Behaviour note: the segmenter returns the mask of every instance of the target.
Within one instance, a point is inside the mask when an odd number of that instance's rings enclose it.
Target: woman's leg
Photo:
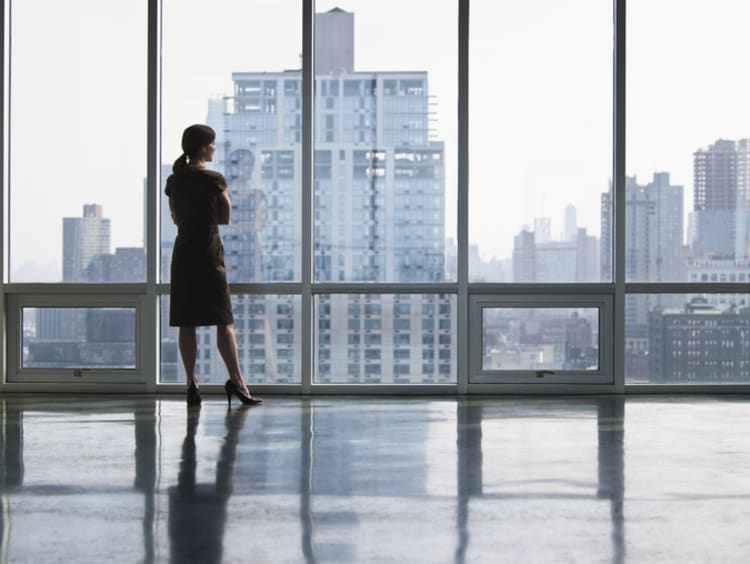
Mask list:
[[[245,385],[241,372],[235,336],[232,323],[228,325],[217,325],[217,343],[218,349],[223,359],[229,374],[229,378],[244,395],[251,396]]]
[[[178,339],[179,347],[180,352],[187,377],[187,383],[189,387],[195,380],[195,367],[197,351],[196,331],[195,327],[180,327]]]

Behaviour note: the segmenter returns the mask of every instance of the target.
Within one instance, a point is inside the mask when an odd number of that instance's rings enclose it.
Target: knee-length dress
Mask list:
[[[173,219],[178,230],[172,253],[170,288],[170,326],[183,326],[227,325],[233,323],[231,303],[224,262],[224,251],[218,228],[220,197],[222,192],[227,189],[227,183],[222,174],[205,169],[190,168],[184,172],[172,174],[167,181],[165,193],[169,196]]]

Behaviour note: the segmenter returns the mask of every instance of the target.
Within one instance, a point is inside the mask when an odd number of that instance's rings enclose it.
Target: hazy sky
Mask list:
[[[16,280],[40,280],[37,267],[60,274],[63,216],[80,216],[84,203],[100,203],[112,221],[112,247],[142,245],[143,187],[146,158],[146,2],[16,0],[12,3],[13,21],[11,96],[11,270]],[[470,237],[485,258],[510,256],[513,235],[539,215],[551,217],[554,237],[562,230],[562,211],[567,202],[577,206],[580,226],[599,234],[599,198],[611,178],[611,118],[612,2],[608,0],[535,0],[520,2],[471,0]],[[750,4],[744,0],[628,0],[628,171],[645,183],[654,171],[671,171],[674,183],[686,186],[686,213],[692,207],[692,152],[721,138],[750,137],[750,74],[745,71],[750,44]],[[179,153],[179,137],[186,124],[205,121],[208,98],[231,93],[233,71],[277,71],[301,66],[301,3],[297,0],[164,0],[163,9],[162,162],[171,162]],[[355,13],[355,66],[357,70],[427,70],[434,102],[436,137],[446,142],[447,234],[455,234],[457,65],[457,2],[432,0],[318,1],[317,12],[337,6]]]

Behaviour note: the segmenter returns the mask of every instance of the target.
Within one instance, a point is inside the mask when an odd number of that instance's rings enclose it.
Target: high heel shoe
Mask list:
[[[193,380],[187,390],[187,406],[201,406],[201,397],[198,389]]]
[[[227,395],[228,404],[231,408],[231,399],[233,394],[240,400],[243,405],[254,405],[261,404],[263,400],[258,398],[250,397],[243,394],[238,388],[231,380],[227,380],[225,384],[225,391]]]

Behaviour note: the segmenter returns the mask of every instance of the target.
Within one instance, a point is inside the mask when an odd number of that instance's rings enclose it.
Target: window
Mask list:
[[[472,327],[481,337],[470,344],[473,369],[471,373],[472,380],[478,382],[533,383],[604,383],[613,381],[611,366],[603,360],[608,358],[612,340],[611,330],[608,322],[611,303],[609,295],[603,294],[599,296],[473,296],[471,309]],[[441,349],[439,358],[443,358]]]
[[[626,337],[625,366],[627,383],[633,385],[689,385],[708,384],[717,385],[750,383],[750,295],[746,294],[632,294],[627,297]]]
[[[359,383],[359,373],[351,370],[352,355],[363,360],[367,382],[384,384],[393,383],[419,384],[424,383],[456,383],[456,349],[448,342],[440,354],[449,370],[428,378],[408,364],[409,368],[399,368],[397,372],[392,371],[394,361],[405,361],[423,359],[429,345],[437,340],[437,332],[434,328],[424,335],[430,338],[425,342],[416,343],[408,334],[394,332],[393,320],[398,311],[404,311],[404,305],[411,311],[421,312],[423,303],[435,299],[433,295],[411,294],[398,296],[391,294],[363,295],[317,295],[315,311],[320,311],[319,304],[324,301],[330,303],[332,311],[341,311],[344,315],[332,315],[331,320],[331,342],[323,344],[318,340],[314,350],[317,358],[331,358],[330,371],[324,374],[319,371],[315,374],[314,383]],[[365,319],[365,328],[379,331],[365,333],[364,342],[348,333],[346,324],[352,320],[346,315],[346,304],[354,302],[358,298],[362,301],[378,302],[366,304],[380,312],[378,318]],[[440,295],[439,302],[455,310],[456,298],[451,295]],[[451,326],[455,332],[455,315],[450,315]],[[398,374],[398,381],[392,379]]]
[[[612,2],[589,0],[507,3],[490,0],[472,0],[470,11],[470,169],[469,236],[472,249],[469,277],[474,282],[560,283],[611,281],[611,242],[606,235],[612,220],[601,208],[602,194],[607,192],[612,176]]]
[[[210,168],[224,174],[233,206],[231,222],[221,230],[226,256],[236,255],[235,259],[226,261],[228,281],[236,283],[292,281],[300,278],[300,195],[299,153],[289,149],[299,145],[301,94],[298,71],[284,71],[298,66],[301,38],[300,19],[292,16],[301,6],[294,0],[276,2],[273,9],[262,7],[260,2],[233,0],[217,9],[205,9],[205,5],[195,0],[163,0],[162,21],[162,142],[161,239],[161,277],[168,282],[171,250],[175,235],[163,189],[173,161],[181,154],[180,141],[183,129],[192,123],[205,122],[216,131],[216,149]],[[289,124],[293,139],[279,135],[282,124]],[[195,29],[200,29],[200,44],[211,46],[207,49],[197,49]],[[276,84],[284,85],[282,91],[277,90]],[[196,66],[206,71],[195,73]]]
[[[235,312],[235,334],[241,356],[239,363],[247,384],[271,383],[276,384],[295,384],[300,382],[300,368],[301,326],[299,322],[301,307],[300,297],[295,295],[260,295],[232,294],[232,305]],[[161,345],[160,382],[167,385],[185,382],[184,368],[178,354],[178,328],[169,326],[169,297],[164,295],[161,299]],[[215,327],[198,327],[197,338],[205,343],[204,356],[210,369],[200,381],[205,384],[222,384],[227,379],[225,366],[217,348]],[[247,323],[247,329],[237,326],[236,319],[244,319]],[[288,363],[294,368],[290,371],[281,367]],[[290,319],[287,313],[278,314],[291,311],[295,314]]]
[[[146,159],[146,72],[147,22],[146,1],[60,2],[53,0],[10,1],[10,63],[12,70],[9,75],[10,147],[10,281],[15,282],[145,282],[144,230]]]
[[[419,283],[455,280],[455,255],[447,255],[446,241],[456,233],[455,110],[457,87],[454,67],[447,63],[455,53],[455,2],[419,0],[406,3],[391,0],[375,3],[316,1],[316,82],[315,121],[322,130],[332,130],[335,124],[341,126],[342,139],[335,144],[343,158],[337,174],[329,175],[322,151],[315,151],[315,281],[394,282]],[[420,209],[407,214],[395,201],[409,196]],[[335,93],[326,87],[336,77],[344,87]],[[429,26],[421,25],[426,13],[439,14]],[[338,99],[336,115],[326,108],[330,99]],[[338,138],[316,134],[318,141],[325,144]],[[409,105],[400,103],[408,96]],[[388,35],[381,33],[387,25]]]

